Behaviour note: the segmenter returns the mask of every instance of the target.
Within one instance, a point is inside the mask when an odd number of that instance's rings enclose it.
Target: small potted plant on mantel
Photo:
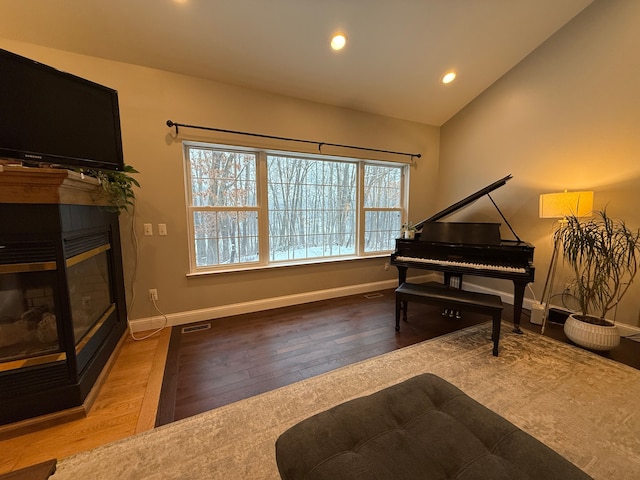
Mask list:
[[[105,198],[109,203],[110,207],[114,212],[119,213],[124,210],[128,210],[128,207],[133,205],[133,201],[135,197],[133,186],[140,188],[140,184],[135,178],[130,175],[139,173],[135,168],[130,165],[125,165],[123,171],[98,170],[94,169],[84,170],[81,172],[96,178],[100,181],[101,188],[96,195],[96,199]]]
[[[631,230],[622,220],[610,218],[605,210],[594,212],[593,218],[581,219],[573,215],[567,216],[555,233],[560,243],[564,260],[572,268],[574,277],[569,287],[579,306],[579,312],[570,315],[564,326],[565,333],[570,340],[583,347],[594,350],[607,351],[617,347],[620,341],[620,335],[614,321],[606,318],[607,313],[617,306],[630,287],[637,273],[640,256],[640,230]]]

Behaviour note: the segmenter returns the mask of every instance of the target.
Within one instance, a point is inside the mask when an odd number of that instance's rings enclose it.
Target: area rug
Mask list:
[[[423,372],[433,372],[459,387],[469,395],[545,443],[596,479],[636,479],[640,470],[640,371],[566,344],[530,332],[520,335],[511,333],[508,324],[504,325],[498,358],[491,355],[490,327],[488,323],[475,326],[367,360],[161,427],[148,432],[63,459],[59,463],[53,480],[89,478],[94,480],[189,479],[279,479],[274,452],[274,441],[285,429],[307,417],[349,399],[368,394]]]

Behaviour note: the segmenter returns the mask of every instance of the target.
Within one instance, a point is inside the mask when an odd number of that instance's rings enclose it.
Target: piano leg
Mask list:
[[[513,332],[518,334],[522,334],[523,332],[520,328],[520,321],[522,309],[524,294],[525,289],[528,282],[520,282],[514,281],[514,296],[513,315],[513,319],[514,325]]]
[[[407,273],[408,267],[398,266],[397,265],[398,272],[398,276],[399,280],[398,285],[399,286],[406,282]]]
[[[401,314],[405,323],[407,319],[408,302],[398,300],[398,296],[396,294],[396,320],[395,331],[398,332],[400,331],[400,320]],[[408,269],[407,267],[397,266],[398,270],[399,286],[406,282],[407,271]]]

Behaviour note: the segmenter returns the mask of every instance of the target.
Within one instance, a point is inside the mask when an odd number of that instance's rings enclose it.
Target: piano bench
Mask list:
[[[500,296],[461,290],[432,282],[422,284],[403,283],[395,290],[396,302],[395,314],[396,318],[395,330],[399,333],[401,313],[404,321],[407,321],[408,302],[413,301],[488,315],[492,316],[492,327],[493,355],[498,357],[498,349],[503,305]]]

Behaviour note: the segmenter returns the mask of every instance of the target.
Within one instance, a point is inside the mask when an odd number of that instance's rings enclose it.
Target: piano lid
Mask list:
[[[439,220],[466,206],[471,204],[475,201],[502,186],[509,180],[512,178],[511,173],[503,178],[493,183],[474,193],[428,218],[420,222],[415,225],[416,229],[420,229],[427,223]]]

